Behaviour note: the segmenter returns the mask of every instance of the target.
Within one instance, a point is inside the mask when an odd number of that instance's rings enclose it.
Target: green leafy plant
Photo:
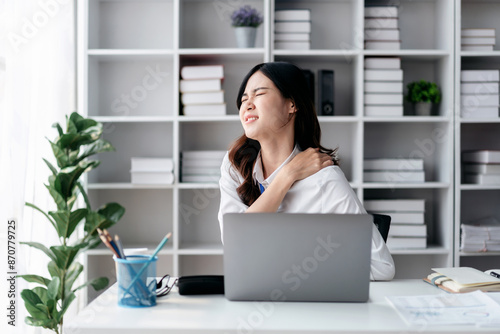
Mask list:
[[[407,85],[408,91],[406,96],[406,100],[412,103],[425,102],[429,102],[437,104],[441,101],[441,92],[437,84],[423,80],[412,82]]]
[[[48,247],[38,242],[21,242],[44,252],[49,258],[47,269],[51,277],[47,278],[38,275],[28,274],[19,276],[29,282],[41,284],[33,289],[25,289],[20,293],[29,314],[25,320],[28,325],[38,326],[52,330],[57,333],[62,333],[64,315],[70,305],[76,297],[76,291],[90,285],[96,290],[102,289],[108,285],[109,281],[104,277],[94,279],[76,287],[73,286],[78,277],[85,267],[75,260],[79,254],[87,250],[95,247],[101,242],[97,232],[98,228],[102,229],[111,227],[123,216],[125,209],[117,203],[108,203],[96,211],[92,210],[88,197],[80,179],[83,174],[97,167],[100,161],[87,159],[100,152],[113,151],[114,147],[108,141],[101,139],[102,131],[102,124],[90,119],[84,118],[74,111],[66,121],[66,131],[57,123],[52,126],[57,129],[59,136],[53,141],[49,140],[58,168],[54,167],[48,160],[43,159],[51,171],[46,187],[57,206],[57,210],[45,212],[31,202],[25,204],[42,213],[56,231],[59,238],[60,244]],[[83,228],[79,239],[73,234],[83,221]],[[80,195],[83,197],[84,207],[76,208],[76,202]]]

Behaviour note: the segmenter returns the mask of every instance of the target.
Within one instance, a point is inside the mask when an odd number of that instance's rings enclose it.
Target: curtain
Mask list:
[[[53,140],[57,135],[57,131],[50,126],[57,121],[64,127],[65,116],[76,110],[75,31],[75,3],[71,0],[0,0],[0,184],[1,188],[0,209],[2,223],[2,248],[5,255],[8,222],[14,219],[16,226],[17,256],[15,269],[18,274],[36,274],[49,277],[46,267],[48,260],[47,256],[38,250],[19,244],[20,241],[34,241],[49,245],[58,244],[58,239],[50,224],[43,215],[24,205],[25,201],[33,203],[45,211],[55,209],[53,201],[44,185],[48,182],[49,170],[41,158],[45,158],[55,164],[50,146],[47,139]],[[6,326],[9,333],[44,333],[49,331],[25,325],[24,319],[27,314],[20,293],[23,289],[31,286],[21,279],[17,279],[16,316],[16,327]],[[8,290],[6,279],[2,279],[2,295]],[[4,315],[2,325],[6,323]]]

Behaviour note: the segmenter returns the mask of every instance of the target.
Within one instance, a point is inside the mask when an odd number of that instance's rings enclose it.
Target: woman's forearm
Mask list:
[[[269,186],[259,197],[246,211],[247,213],[256,212],[276,212],[281,204],[286,194],[294,182],[294,180],[284,173],[278,173],[273,181]]]

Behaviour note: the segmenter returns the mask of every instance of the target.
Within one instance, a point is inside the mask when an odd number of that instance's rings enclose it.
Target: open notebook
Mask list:
[[[500,279],[492,275],[500,274],[500,269],[496,269],[488,270],[484,272],[470,267],[451,267],[449,268],[431,268],[435,272],[424,278],[424,281],[444,290],[450,292],[459,293],[480,290],[486,292],[491,292],[500,291]]]

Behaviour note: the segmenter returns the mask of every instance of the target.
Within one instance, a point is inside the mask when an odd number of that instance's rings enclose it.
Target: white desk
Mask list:
[[[224,334],[235,333],[241,334],[264,333],[274,334],[297,333],[422,333],[470,333],[485,332],[500,333],[499,328],[478,329],[474,326],[439,326],[429,327],[425,325],[410,327],[406,325],[396,312],[384,299],[386,295],[422,295],[446,293],[419,280],[395,280],[391,282],[372,282],[370,288],[370,299],[368,303],[286,303],[256,302],[230,302],[222,296],[181,296],[174,289],[168,296],[159,298],[157,306],[149,308],[123,308],[117,306],[116,295],[116,285],[110,288],[80,312],[77,318],[66,319],[65,333],[92,334],[171,333],[193,334],[198,333]]]

